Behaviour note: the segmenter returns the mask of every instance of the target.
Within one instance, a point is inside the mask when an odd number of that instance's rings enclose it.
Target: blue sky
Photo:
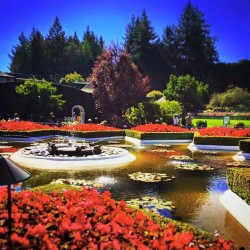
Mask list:
[[[0,71],[7,72],[10,62],[9,55],[12,47],[18,43],[18,37],[22,31],[28,38],[33,27],[37,28],[45,37],[51,27],[56,16],[58,16],[66,35],[72,35],[76,31],[80,40],[81,39],[88,24],[90,28],[98,37],[103,36],[106,45],[110,44],[111,40],[122,42],[127,25],[130,21],[132,15],[139,16],[145,8],[147,14],[156,33],[161,37],[166,26],[176,24],[188,0],[86,0],[42,0],[38,1],[32,0],[1,0],[0,37]],[[217,37],[216,45],[221,61],[226,62],[237,62],[242,59],[250,59],[250,0],[191,0],[192,4],[198,7],[205,16],[206,21],[210,25],[211,35]]]

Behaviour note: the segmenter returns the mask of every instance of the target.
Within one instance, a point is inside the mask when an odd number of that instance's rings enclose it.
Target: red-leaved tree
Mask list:
[[[98,57],[93,69],[92,73],[88,79],[88,81],[93,85],[93,93],[97,110],[106,116],[110,116],[114,118],[121,118],[128,108],[144,100],[150,89],[148,77],[143,76],[139,71],[136,65],[132,63],[130,56],[128,53],[117,48],[117,46],[112,46],[111,48],[105,51]]]

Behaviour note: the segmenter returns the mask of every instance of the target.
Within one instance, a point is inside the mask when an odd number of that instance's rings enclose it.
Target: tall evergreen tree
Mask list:
[[[191,4],[191,2],[188,2],[179,20],[177,28],[177,37],[178,49],[180,53],[179,59],[181,63],[181,68],[179,68],[182,74],[188,73],[193,75],[199,78],[205,80],[211,70],[214,63],[218,61],[218,53],[215,47],[215,38],[210,36],[210,26],[207,24],[203,14],[199,9]]]
[[[66,57],[65,64],[65,73],[70,73],[75,71],[80,72],[82,71],[83,65],[81,57],[81,48],[80,41],[76,33],[76,31],[73,36],[69,36],[69,37],[66,44],[65,51],[65,59]]]
[[[45,48],[45,44],[43,35],[40,32],[40,31],[34,28],[33,27],[30,37],[30,41],[31,59],[31,71],[30,73],[37,75],[42,75],[46,74],[46,67]]]
[[[98,39],[93,32],[93,31],[90,30],[89,26],[87,26],[86,30],[83,35],[83,41],[81,47],[82,60],[83,64],[83,68],[80,72],[85,76],[83,77],[88,77],[90,74],[94,65],[94,63],[98,55],[99,55],[102,53],[104,44],[102,38]]]
[[[62,26],[60,22],[58,17],[56,17],[53,24],[50,28],[45,40],[46,42],[46,48],[48,60],[48,71],[51,76],[52,76],[54,81],[64,74],[64,64],[65,54],[64,54],[66,43],[66,38],[65,33],[62,28]]]
[[[161,47],[159,41],[158,36],[157,36],[144,9],[141,16],[136,18],[133,14],[130,22],[126,28],[126,32],[124,40],[124,46],[127,51],[131,54],[133,62],[138,66],[140,71],[144,74],[148,75],[151,80],[151,84],[156,88],[153,84],[157,84],[157,75],[160,76],[161,68],[164,63],[163,62]]]
[[[30,43],[28,37],[27,39],[22,31],[19,37],[18,36],[19,44],[15,46],[14,45],[9,56],[11,60],[10,67],[10,71],[14,73],[24,73],[29,74],[31,71],[31,66],[30,68],[31,63],[30,62],[31,58]]]

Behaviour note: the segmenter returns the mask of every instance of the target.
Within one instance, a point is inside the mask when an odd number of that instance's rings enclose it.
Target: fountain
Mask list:
[[[25,147],[15,153],[11,156],[11,160],[16,163],[20,164],[22,166],[43,169],[82,169],[87,168],[93,166],[104,167],[111,166],[115,166],[119,164],[124,164],[135,160],[135,156],[129,152],[125,149],[117,147],[102,146],[96,142],[92,142],[78,141],[72,138],[65,137],[57,142],[39,143],[33,146]]]

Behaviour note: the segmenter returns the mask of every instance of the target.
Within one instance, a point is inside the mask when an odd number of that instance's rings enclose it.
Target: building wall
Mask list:
[[[72,108],[76,105],[79,105],[83,107],[85,111],[86,122],[90,117],[92,120],[99,115],[95,109],[94,100],[92,94],[84,92],[78,89],[67,86],[59,85],[53,85],[57,87],[57,93],[63,95],[63,99],[67,101],[66,102],[63,107],[62,111],[56,114],[55,114],[57,118],[70,117]],[[8,82],[0,84],[0,119],[5,119],[12,118],[14,113],[17,112],[23,120],[29,120],[31,114],[26,110],[22,106],[20,102],[20,96],[15,91],[15,87],[24,82]],[[48,116],[51,111],[48,109]]]

